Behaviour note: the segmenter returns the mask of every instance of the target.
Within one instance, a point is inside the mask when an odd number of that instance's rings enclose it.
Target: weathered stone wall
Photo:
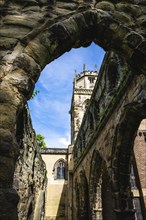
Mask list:
[[[78,1],[30,0],[23,1],[19,0],[10,1],[4,0],[0,2],[0,12],[1,16],[0,29],[0,53],[1,60],[0,67],[1,78],[0,93],[0,108],[1,115],[0,120],[0,164],[0,215],[12,220],[17,218],[16,207],[18,199],[17,195],[12,188],[13,177],[15,165],[19,153],[18,148],[18,144],[16,140],[16,121],[23,108],[26,103],[26,100],[30,98],[36,81],[45,65],[69,50],[74,47],[87,46],[93,41],[104,48],[107,51],[111,49],[123,55],[131,66],[139,73],[146,75],[146,64],[145,47],[146,49],[145,32],[146,10],[145,1],[141,0],[131,0],[125,1],[121,0],[113,1]],[[9,212],[4,208],[9,206]]]
[[[36,71],[33,73],[34,69],[29,67],[31,72],[31,80],[37,80],[39,73],[39,69],[44,67],[48,63],[73,47],[78,47],[82,45],[87,46],[93,41],[102,46],[107,50],[111,48],[126,54],[125,56],[133,61],[141,55],[141,61],[139,65],[132,63],[144,72],[143,60],[145,41],[144,43],[145,31],[145,15],[146,7],[144,1],[130,1],[126,2],[120,1],[78,1],[80,0],[72,1],[56,1],[38,0],[20,1],[16,0],[12,2],[6,1],[1,1],[1,30],[0,34],[1,38],[0,45],[1,49],[1,56],[4,62],[11,64],[14,62],[16,67],[26,70],[23,63],[35,67]],[[138,57],[133,50],[137,50],[136,53],[140,53]],[[18,53],[12,53],[15,49]],[[7,74],[5,71],[4,76]]]
[[[133,76],[128,64],[121,60],[120,57],[112,53],[106,55],[98,80],[92,95],[91,100],[82,122],[73,150],[74,162],[73,177],[75,191],[74,192],[74,205],[75,219],[79,218],[78,213],[82,213],[82,219],[88,214],[83,212],[85,204],[81,201],[85,201],[85,194],[89,192],[90,210],[89,209],[90,219],[96,219],[95,212],[100,215],[102,206],[98,200],[102,200],[105,197],[103,212],[104,219],[109,219],[110,215],[112,220],[119,218],[122,219],[135,219],[132,216],[132,203],[129,202],[131,197],[129,181],[131,166],[132,151],[133,149],[135,136],[139,125],[142,119],[146,117],[146,80],[145,76],[136,72]],[[81,185],[82,178],[86,179],[85,187]],[[111,213],[114,207],[117,211],[117,218],[116,218],[114,213]],[[83,188],[88,188],[88,192],[87,190],[79,195],[79,193]],[[129,211],[124,213],[125,206],[129,208]],[[92,117],[92,128],[90,125],[90,117]],[[109,201],[113,196],[113,200],[107,204],[106,200]],[[99,204],[95,202],[96,196]],[[101,196],[101,191],[103,191],[104,196]],[[103,188],[108,189],[107,192]],[[108,187],[108,182],[110,183]]]
[[[51,148],[53,149],[45,149],[41,151],[42,153],[42,157],[46,164],[47,174],[47,179],[48,179],[46,191],[46,197],[45,212],[45,216],[44,220],[67,220],[67,183],[68,185],[67,180],[66,178],[61,179],[57,179],[57,175],[55,167],[56,163],[61,160],[65,162],[65,171],[66,175],[65,175],[67,178],[67,171],[68,153],[67,149],[55,149]]]
[[[15,169],[13,186],[17,191],[20,198],[18,206],[18,220],[42,220],[44,216],[45,198],[45,191],[47,178],[46,175],[46,167],[44,162],[41,156],[40,150],[37,144],[36,139],[35,133],[32,126],[28,108],[24,108],[18,119],[17,126],[17,140],[19,144],[20,152],[16,165]]]

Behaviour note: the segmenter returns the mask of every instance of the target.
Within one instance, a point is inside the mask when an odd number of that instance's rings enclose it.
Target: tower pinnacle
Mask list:
[[[95,71],[98,71],[97,65],[95,63]]]
[[[83,72],[87,71],[86,70],[86,64],[84,64],[83,67]]]

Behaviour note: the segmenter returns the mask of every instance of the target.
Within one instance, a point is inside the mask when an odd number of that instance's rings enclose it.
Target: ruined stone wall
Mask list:
[[[10,63],[14,62],[16,67],[22,68],[23,70],[27,72],[23,63],[27,64],[27,66],[31,65],[30,72],[32,83],[34,83],[38,77],[40,69],[57,57],[74,47],[78,47],[82,45],[88,46],[93,41],[107,49],[113,48],[118,51],[124,52],[126,57],[135,59],[135,54],[133,54],[133,48],[137,48],[137,52],[140,52],[142,57],[144,52],[145,22],[145,13],[146,7],[144,1],[130,1],[126,2],[120,1],[81,1],[77,0],[73,1],[56,0],[58,1],[36,0],[22,1],[18,0],[12,1],[0,1],[1,9],[1,21],[0,25],[1,29],[0,36],[1,57],[3,58],[3,62]],[[13,53],[13,49],[17,51],[17,53]],[[32,66],[36,69],[35,74]],[[4,77],[7,73],[4,70]]]
[[[20,153],[17,161],[14,175],[14,179],[13,186],[19,194],[20,200],[18,206],[18,220],[42,220],[44,216],[45,194],[46,180],[47,182],[46,171],[46,167],[44,162],[42,159],[39,148],[36,141],[35,133],[32,126],[29,111],[26,107],[21,114],[18,119],[17,126],[17,140],[19,144],[20,149]]]
[[[73,152],[74,156],[74,160],[76,165],[80,163],[82,156],[86,156],[85,155],[89,149],[90,152],[91,146],[96,145],[101,153],[102,156],[106,161],[109,167],[111,162],[110,158],[110,154],[112,153],[112,143],[116,133],[116,127],[119,123],[126,109],[130,108],[136,109],[136,105],[139,103],[145,103],[146,91],[145,92],[146,79],[143,74],[139,75],[136,71],[135,75],[134,75],[127,64],[118,56],[113,53],[108,53],[105,58],[100,74],[91,97],[91,101],[85,114],[75,143]],[[101,144],[95,144],[96,140],[101,139]],[[90,124],[90,115],[92,115],[92,127]],[[145,114],[145,106],[143,108],[144,110],[143,114]],[[129,132],[132,127],[132,125],[129,129]],[[129,117],[131,116],[129,112]],[[81,134],[84,132],[84,135]],[[134,123],[134,117],[133,120]]]
[[[115,200],[115,209],[119,210],[116,218],[111,213],[111,219],[117,219],[118,215],[123,216],[127,219],[129,218],[126,213],[122,213],[121,193],[122,189],[124,193],[123,199],[127,207],[132,210],[132,206],[129,202],[128,197],[130,197],[130,192],[129,179],[131,163],[132,151],[134,144],[135,135],[142,118],[146,118],[145,97],[146,99],[146,79],[144,75],[136,73],[131,78],[131,70],[126,63],[124,64],[122,60],[117,60],[116,55],[111,54],[107,55],[105,59],[96,85],[92,95],[90,104],[85,114],[73,149],[74,161],[75,165],[73,171],[73,179],[75,191],[74,192],[74,205],[73,209],[76,214],[75,219],[78,219],[78,215],[84,208],[84,195],[87,191],[79,195],[79,193],[84,187],[81,183],[83,178],[85,178],[88,185],[89,201],[91,201],[89,214],[92,214],[91,219],[96,219],[94,215],[96,211],[101,213],[101,206],[99,207],[94,201],[96,194],[95,192],[99,191],[100,196],[98,194],[97,197],[101,196],[102,187],[103,183],[106,190],[109,179],[110,179],[110,188],[112,185],[112,194],[109,189],[107,201],[113,197]],[[103,219],[109,219],[110,213],[114,206],[112,200],[109,204],[105,204],[103,211],[103,215],[109,214]],[[90,125],[90,115],[92,115],[92,128]],[[100,179],[100,173],[102,173],[103,180]],[[94,187],[98,183],[99,185],[95,190]],[[96,153],[100,156],[95,157]],[[86,213],[82,213],[83,217]],[[119,196],[119,190],[120,194],[121,198]],[[130,219],[134,219],[132,216]],[[97,175],[97,180],[95,175]]]
[[[76,1],[32,0],[14,0],[12,1],[4,0],[0,2],[0,12],[1,16],[0,29],[0,56],[1,60],[0,69],[1,73],[0,98],[0,110],[1,114],[0,121],[0,174],[0,217],[3,216],[10,220],[17,219],[16,207],[18,201],[18,197],[16,193],[12,188],[12,183],[15,165],[18,155],[18,145],[16,139],[16,124],[17,118],[26,103],[26,100],[30,98],[36,81],[38,80],[41,70],[50,62],[72,48],[76,48],[82,46],[87,46],[93,41],[102,47],[107,51],[111,49],[123,55],[134,69],[140,74],[146,75],[145,54],[146,43],[145,38],[145,34],[146,8],[144,0],[112,1]],[[9,206],[9,212],[4,208]]]

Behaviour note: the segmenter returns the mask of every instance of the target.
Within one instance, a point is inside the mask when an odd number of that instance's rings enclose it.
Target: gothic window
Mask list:
[[[88,118],[89,125],[89,129],[92,130],[94,129],[94,122],[93,115],[90,111],[88,114],[89,115]]]
[[[99,118],[99,103],[96,101],[94,101],[93,111],[94,115],[94,117],[95,123]]]
[[[62,159],[61,159],[57,161],[54,166],[53,171],[55,181],[57,179],[67,179],[65,178],[66,176],[66,164],[64,160]]]
[[[146,141],[146,132],[143,132],[144,138],[145,143]]]
[[[137,188],[136,183],[136,181],[134,171],[133,166],[131,166],[131,170],[130,179],[131,188],[134,189],[136,189]]]

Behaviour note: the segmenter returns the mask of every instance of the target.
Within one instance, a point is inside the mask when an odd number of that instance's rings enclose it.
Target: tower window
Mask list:
[[[95,77],[88,77],[88,80],[91,82],[89,83],[94,83]]]

